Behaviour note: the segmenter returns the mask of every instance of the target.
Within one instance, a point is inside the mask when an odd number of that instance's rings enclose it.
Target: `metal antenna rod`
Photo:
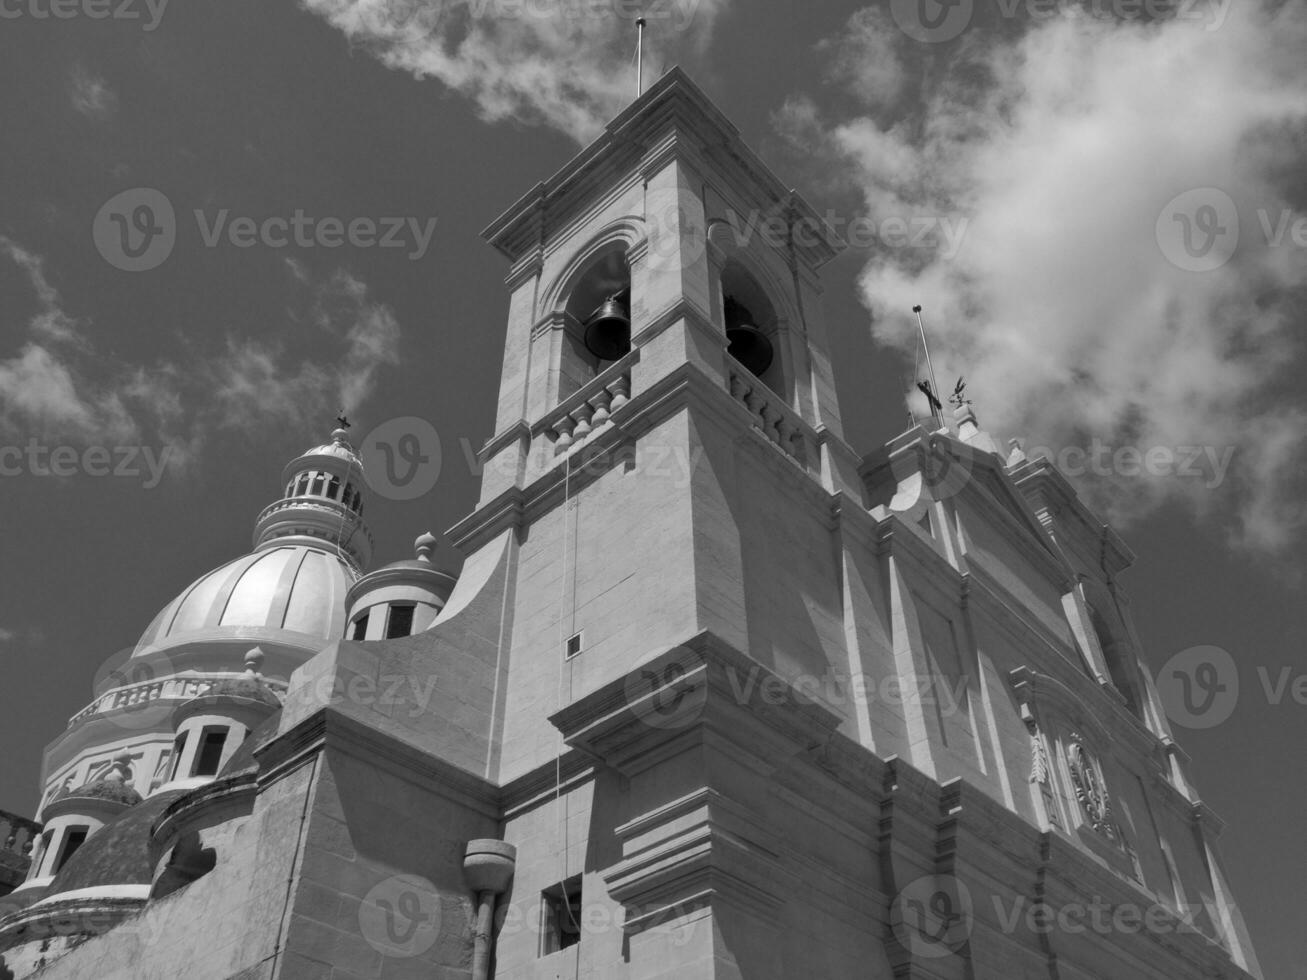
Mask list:
[[[642,95],[643,89],[643,46],[644,34],[646,23],[646,18],[641,15],[636,22],[638,34],[637,47],[637,99]]]
[[[931,388],[937,399],[940,390],[936,381],[921,313],[922,309],[921,305],[915,305],[912,310],[916,315],[923,348],[926,358]],[[932,414],[942,423],[942,418],[931,404]]]

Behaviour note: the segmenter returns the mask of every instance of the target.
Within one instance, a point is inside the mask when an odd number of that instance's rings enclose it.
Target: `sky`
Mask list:
[[[255,516],[279,495],[281,466],[327,436],[343,406],[360,434],[411,416],[429,421],[438,440],[425,495],[373,500],[368,512],[380,563],[408,556],[419,532],[438,535],[437,562],[458,567],[444,532],[476,503],[475,449],[491,434],[506,311],[505,264],[478,236],[503,209],[566,161],[631,98],[636,9],[648,16],[647,78],[677,63],[695,78],[785,182],[799,189],[851,244],[825,271],[825,303],[848,441],[865,453],[904,429],[920,369],[912,305],[922,303],[941,388],[962,376],[984,427],[1051,457],[1139,556],[1125,580],[1148,663],[1167,691],[1175,666],[1217,656],[1226,684],[1217,713],[1175,727],[1204,800],[1229,822],[1222,848],[1267,977],[1307,979],[1307,951],[1293,900],[1307,857],[1299,822],[1307,791],[1292,761],[1307,735],[1304,586],[1304,349],[1307,212],[1300,162],[1307,142],[1307,7],[1221,0],[896,0],[868,7],[856,2],[547,0],[229,0],[219,3],[0,0],[0,600],[0,809],[34,810],[41,749],[91,697],[91,680],[191,579],[248,549]]]

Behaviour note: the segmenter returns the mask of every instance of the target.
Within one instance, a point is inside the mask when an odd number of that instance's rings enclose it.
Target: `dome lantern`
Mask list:
[[[371,558],[373,544],[372,535],[363,518],[366,488],[362,461],[348,440],[346,429],[342,427],[331,432],[331,442],[312,448],[287,464],[283,472],[284,496],[263,510],[256,521],[254,547],[256,551],[288,543],[303,543],[318,547],[329,546],[361,571],[365,570]]]

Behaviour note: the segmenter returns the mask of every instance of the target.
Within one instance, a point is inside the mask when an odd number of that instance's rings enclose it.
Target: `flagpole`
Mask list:
[[[937,400],[938,399],[940,391],[935,377],[922,317],[922,305],[915,305],[912,310],[916,315],[923,349],[925,354],[931,388]],[[933,416],[942,424],[942,417],[934,407],[934,402],[930,405]]]

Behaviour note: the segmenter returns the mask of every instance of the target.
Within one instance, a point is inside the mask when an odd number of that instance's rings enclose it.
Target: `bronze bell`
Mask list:
[[[755,376],[760,377],[772,363],[774,352],[772,344],[768,337],[752,323],[753,318],[747,309],[732,298],[727,297],[724,304],[725,323],[728,342],[728,353]]]
[[[602,361],[616,361],[629,352],[631,329],[628,306],[620,298],[622,294],[615,294],[604,301],[586,321],[584,331],[584,343],[587,349]]]

